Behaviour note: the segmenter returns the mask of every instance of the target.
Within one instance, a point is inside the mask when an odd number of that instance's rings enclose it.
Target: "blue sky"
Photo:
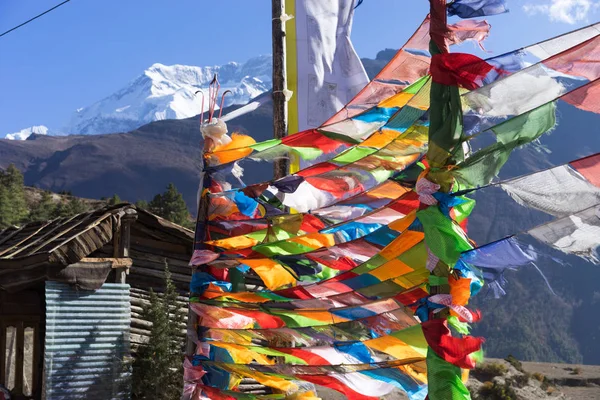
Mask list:
[[[90,104],[112,93],[140,74],[144,69],[156,62],[165,64],[216,65],[231,61],[244,61],[253,56],[271,53],[271,30],[270,0],[73,0],[67,4],[24,27],[0,38],[0,136],[37,124],[58,128],[69,118],[73,110]],[[486,44],[488,51],[498,54],[586,25],[597,20],[599,3],[589,0],[507,0],[512,12],[488,18],[492,25],[492,33]],[[366,0],[356,12],[352,39],[360,57],[374,57],[378,50],[400,47],[422,20],[428,9],[428,0]],[[0,31],[4,31],[57,4],[61,0],[1,0],[0,5]],[[466,50],[485,55],[470,45]]]

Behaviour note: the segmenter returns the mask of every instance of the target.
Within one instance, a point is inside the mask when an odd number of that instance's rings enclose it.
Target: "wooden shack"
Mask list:
[[[121,204],[70,217],[8,228],[0,232],[0,383],[9,388],[16,399],[129,398],[127,388],[128,374],[115,360],[125,360],[148,336],[150,323],[140,315],[152,288],[159,293],[164,289],[164,270],[167,265],[181,296],[182,307],[186,307],[191,272],[188,263],[192,252],[193,232],[129,204]]]

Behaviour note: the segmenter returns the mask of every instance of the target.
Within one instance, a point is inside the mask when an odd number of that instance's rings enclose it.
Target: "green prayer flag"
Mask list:
[[[465,201],[465,202],[457,206],[453,207],[455,214],[455,218],[456,222],[460,223],[466,219],[471,213],[475,207],[476,201],[465,196],[460,196],[459,198]]]
[[[498,142],[508,145],[515,144],[519,145],[528,143],[540,137],[540,136],[554,127],[556,123],[556,115],[555,117],[556,105],[554,101],[541,106],[533,110],[508,120],[496,126],[491,129],[497,137]]]
[[[314,248],[302,245],[298,243],[285,241],[279,241],[277,242],[264,244],[260,244],[252,247],[253,250],[258,252],[268,257],[289,255],[306,253],[314,250]]]
[[[411,94],[416,94],[419,90],[423,88],[428,81],[429,81],[430,77],[429,75],[425,75],[414,82],[403,90],[403,92]]]
[[[381,298],[392,297],[407,289],[397,284],[391,280],[387,280],[380,283],[372,285],[357,289],[356,292],[364,296],[369,297],[379,297]]]
[[[484,186],[491,182],[497,175],[501,168],[507,161],[511,152],[516,146],[510,145],[506,145],[502,143],[496,143],[477,152],[474,156],[470,157],[464,162],[458,165],[458,168],[452,171],[452,175],[465,186],[470,188]]]
[[[298,147],[284,146],[290,149],[292,151],[302,159],[306,161],[314,160],[323,154],[323,151],[317,148],[307,147]]]
[[[452,316],[448,316],[447,321],[448,321],[448,325],[454,329],[459,333],[464,335],[468,335],[470,332],[470,328],[469,324],[465,322],[461,322],[458,318],[458,317],[451,315]]]
[[[416,351],[420,353],[425,357],[428,351],[428,346],[421,325],[417,324],[412,326],[390,334],[390,335],[400,340],[406,344],[410,346]]]
[[[427,257],[427,250],[425,244],[426,243],[422,241],[420,242],[401,254],[398,258],[401,261],[412,268],[416,269],[420,266],[426,265]]]
[[[447,362],[441,358],[429,347],[426,360],[428,373],[428,395],[430,400],[471,400],[470,394],[461,379],[461,369],[453,364]]]
[[[462,104],[458,86],[449,86],[433,82],[432,81],[430,95],[430,110],[429,147],[427,158],[432,169],[444,167],[462,161],[464,156],[461,143],[463,139]],[[433,40],[430,44],[430,51],[432,55],[441,54]]]
[[[387,259],[379,254],[375,255],[368,260],[354,269],[353,272],[359,275],[369,272],[381,266],[390,260]]]
[[[257,353],[269,356],[278,357],[282,357],[287,365],[288,364],[307,365],[307,362],[300,358],[289,354],[272,349],[266,347],[257,346],[253,346],[248,349]]]
[[[377,152],[377,149],[369,147],[362,147],[358,146],[350,149],[333,158],[332,162],[343,164],[348,164],[357,161],[374,153]]]
[[[462,252],[473,248],[458,225],[443,214],[438,207],[429,207],[417,212],[417,217],[423,226],[425,234],[425,241],[430,250],[447,265],[452,266],[457,262]]]
[[[484,148],[479,151],[459,165],[457,169],[452,171],[452,175],[465,187],[477,187],[489,184],[497,175],[508,159],[512,151],[516,148],[531,142],[553,128],[556,122],[556,104],[552,101],[533,110],[508,120],[492,128],[491,131],[496,135],[498,142]]]
[[[339,272],[339,271],[321,264],[322,271],[314,275],[314,281],[316,282],[326,280],[335,277]]]
[[[250,145],[249,147],[256,151],[263,151],[271,148],[281,143],[281,139],[272,139],[265,141],[261,142]]]
[[[446,277],[440,277],[433,275],[431,275],[429,279],[429,284],[432,286],[448,285],[448,278]]]
[[[288,239],[295,236],[291,234],[287,231],[277,226],[273,226],[270,233],[268,229],[263,229],[252,232],[247,233],[245,236],[249,238],[261,241],[264,240],[266,235],[271,234],[273,238],[276,238],[276,240],[281,240]]]

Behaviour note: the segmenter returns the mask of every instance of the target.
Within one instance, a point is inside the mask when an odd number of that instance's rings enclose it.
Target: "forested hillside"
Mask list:
[[[76,197],[67,192],[57,193],[25,186],[23,176],[17,168],[12,164],[5,170],[0,170],[0,230],[13,225],[21,225],[29,222],[50,220],[63,217],[70,217],[77,214],[124,202],[117,194],[109,198],[103,198],[99,200]],[[158,194],[149,202],[142,200],[135,202],[136,206],[150,211],[180,225],[190,228],[194,225],[193,219],[181,194],[171,182],[164,192]]]

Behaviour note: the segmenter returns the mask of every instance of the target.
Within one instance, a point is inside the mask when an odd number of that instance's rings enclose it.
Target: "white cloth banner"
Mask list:
[[[290,109],[290,134],[319,126],[347,104],[369,81],[368,77],[360,59],[354,49],[350,39],[355,0],[295,0],[294,25],[287,24],[288,28],[295,25],[295,33],[288,31],[289,39],[295,42],[295,54],[287,54],[287,69],[291,84],[289,88],[297,100],[291,103],[297,110]],[[293,122],[295,112],[297,119],[297,127]],[[293,47],[288,45],[287,52],[293,51]],[[294,12],[287,9],[288,13]]]
[[[598,256],[597,249],[600,244],[600,204],[578,213],[551,222],[528,231],[529,234],[540,241],[548,244],[565,253],[573,254],[586,259],[596,264],[600,263]]]
[[[600,203],[600,188],[593,185],[568,165],[565,165],[511,180],[500,185],[515,201],[521,205],[539,210],[558,217],[565,217],[581,211]]]

